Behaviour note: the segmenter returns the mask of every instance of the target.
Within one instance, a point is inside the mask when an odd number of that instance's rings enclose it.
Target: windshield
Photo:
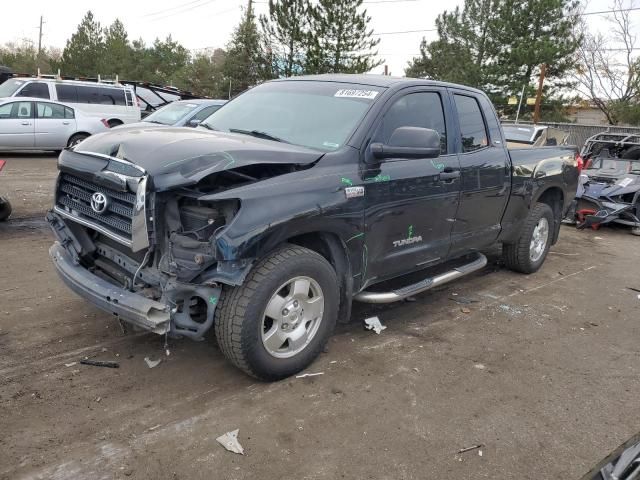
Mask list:
[[[0,85],[0,98],[7,97],[11,97],[25,82],[24,80],[10,79],[1,84]]]
[[[187,114],[197,108],[197,104],[191,103],[172,103],[160,109],[146,117],[143,121],[147,122],[164,124],[165,125],[173,125]]]
[[[316,81],[286,81],[267,83],[254,88],[241,95],[207,118],[202,125],[211,129],[223,131],[231,131],[263,138],[290,143],[324,151],[336,150],[344,145],[382,89],[370,86]]]
[[[532,137],[534,130],[533,128],[527,127],[507,126],[503,126],[504,135],[507,141],[522,142],[532,142]]]

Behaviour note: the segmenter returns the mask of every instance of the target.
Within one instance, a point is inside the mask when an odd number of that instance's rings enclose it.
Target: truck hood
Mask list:
[[[72,154],[80,154],[87,157],[96,157],[93,162],[100,160],[103,164],[93,166],[94,171],[106,169],[108,162],[105,156],[132,163],[144,169],[153,179],[157,189],[162,190],[196,183],[204,177],[217,172],[257,164],[275,164],[308,165],[320,159],[324,153],[303,147],[274,141],[261,139],[242,134],[208,131],[203,129],[164,127],[134,127],[125,128],[121,127],[108,132],[90,137],[77,146],[74,151],[64,151],[60,158],[61,167],[65,166],[65,157],[77,166],[79,161],[71,161]]]

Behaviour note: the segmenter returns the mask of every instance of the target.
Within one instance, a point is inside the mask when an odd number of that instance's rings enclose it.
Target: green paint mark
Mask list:
[[[357,234],[353,236],[346,241],[346,243],[349,243],[350,241],[360,237],[364,236],[364,232]]]
[[[212,296],[211,298],[210,296],[209,303],[211,303],[212,305],[216,305],[218,301],[218,298],[214,296]]]
[[[441,163],[435,163],[434,160],[431,160],[431,162],[434,167],[435,168],[439,170],[443,170],[445,168],[445,164],[440,162]]]
[[[384,175],[380,174],[376,176],[371,178],[366,179],[367,182],[372,182],[377,183],[386,182],[391,180],[391,176],[389,175]]]
[[[342,183],[349,186],[353,186],[353,182],[352,180],[348,178],[342,177],[341,180]]]
[[[408,238],[412,238],[414,229],[413,230],[413,225],[409,225],[408,230]]]

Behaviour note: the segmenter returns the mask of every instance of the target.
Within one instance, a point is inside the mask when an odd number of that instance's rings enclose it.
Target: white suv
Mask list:
[[[107,120],[110,127],[141,121],[141,113],[133,89],[123,85],[43,78],[18,77],[9,79],[0,85],[0,99],[10,97],[26,97],[46,99],[62,102],[79,110],[88,116]]]

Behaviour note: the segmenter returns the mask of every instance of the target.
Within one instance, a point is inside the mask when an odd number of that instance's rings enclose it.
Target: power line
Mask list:
[[[596,15],[614,13],[620,12],[618,13],[640,10],[640,7],[629,7],[631,8],[621,9],[616,9],[600,11],[592,12],[585,12],[581,14],[578,15],[580,16]]]
[[[172,7],[154,12],[149,13],[141,16],[140,18],[142,18],[163,14],[170,11],[180,9],[193,4],[201,2],[203,0],[194,0],[186,4]]]
[[[399,31],[383,32],[373,33],[374,36],[386,35],[399,34],[413,33],[428,32],[437,31],[436,27],[431,29],[427,29],[409,30]]]

